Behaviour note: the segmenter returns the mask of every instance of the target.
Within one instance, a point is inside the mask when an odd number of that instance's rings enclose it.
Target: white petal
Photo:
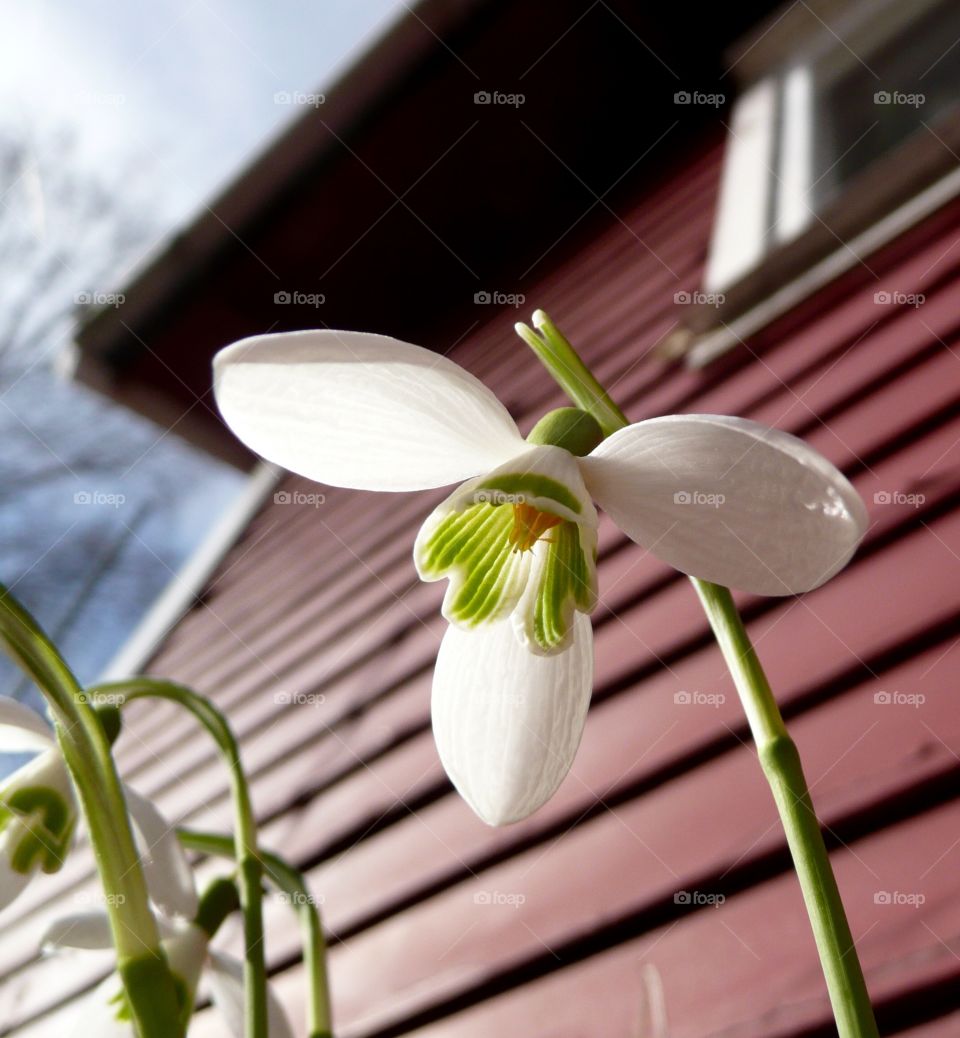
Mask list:
[[[57,918],[50,923],[41,940],[41,948],[45,951],[61,950],[66,948],[91,950],[96,949],[109,949],[113,947],[112,934],[108,914],[104,911],[90,911],[69,914]]]
[[[450,625],[441,644],[433,682],[432,705],[433,730],[442,763],[456,788],[477,814],[490,825],[502,825],[525,818],[541,806],[553,794],[569,770],[580,741],[591,694],[593,667],[592,630],[588,616],[576,613],[572,646],[559,654],[548,656],[535,655],[521,645],[508,621],[470,632]]]
[[[141,856],[141,861],[151,900],[165,913],[191,920],[196,914],[198,901],[193,873],[174,827],[161,814],[153,804],[130,787],[125,785],[127,804]]]
[[[209,955],[210,967],[208,975],[215,1004],[224,1018],[229,1033],[239,1038],[244,1036],[244,1016],[243,969],[242,962],[211,950]],[[293,1031],[282,1007],[268,983],[267,990],[268,1038],[293,1038]]]
[[[694,415],[658,418],[636,424],[614,434],[580,462],[587,484],[595,499],[629,537],[678,570],[701,579],[763,595],[784,595],[810,590],[825,582],[848,562],[868,527],[865,506],[852,486],[831,463],[794,436],[742,419],[722,416]]]
[[[49,749],[54,741],[52,729],[37,712],[16,700],[6,697],[0,697],[0,752],[28,752]]]
[[[192,1004],[202,969],[206,961],[209,944],[209,936],[195,924],[182,921],[177,922],[178,933],[162,940],[162,945],[167,954],[171,971],[184,982]]]
[[[112,974],[94,989],[90,995],[80,1003],[80,1008],[70,1032],[70,1038],[137,1038],[132,1020],[118,1017],[124,1007],[121,982],[117,974]]]
[[[341,487],[389,491],[425,489],[451,484],[493,467],[521,450],[524,443],[509,413],[488,388],[449,359],[428,350],[380,335],[324,330],[260,336],[242,340],[219,352],[214,362],[216,400],[228,425],[246,445],[267,459],[317,481]]]

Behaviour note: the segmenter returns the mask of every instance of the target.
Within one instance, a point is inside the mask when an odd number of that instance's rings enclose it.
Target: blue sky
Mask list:
[[[276,92],[314,91],[326,85],[405,10],[399,0],[168,0],[140,3],[123,0],[0,0],[0,109],[3,121],[21,128],[70,127],[76,131],[83,160],[103,168],[136,169],[154,186],[156,203],[170,222],[182,221],[268,143],[283,124],[297,115],[294,107],[274,102]]]
[[[52,633],[83,682],[95,679],[240,488],[245,478],[159,427],[54,374],[53,365],[71,338],[77,292],[118,287],[165,236],[177,230],[299,114],[295,106],[276,102],[275,95],[320,92],[404,10],[397,0],[326,2],[247,0],[0,0],[0,145],[16,144],[27,157],[11,168],[0,167],[0,388],[0,577]],[[31,697],[31,690],[10,664],[0,658],[0,693]],[[132,219],[141,229],[128,240],[108,233],[111,226],[129,226]],[[83,208],[94,181],[106,202]]]

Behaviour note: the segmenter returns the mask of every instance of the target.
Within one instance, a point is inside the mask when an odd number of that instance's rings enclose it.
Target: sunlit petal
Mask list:
[[[786,595],[816,588],[838,572],[850,559],[868,527],[865,506],[847,479],[827,460],[794,436],[740,418],[706,415],[662,417],[635,424],[614,434],[580,462],[586,482],[596,501],[631,538],[676,569],[702,579],[764,595]]]
[[[480,381],[443,355],[381,335],[323,330],[260,336],[243,340],[221,351],[215,359],[215,393],[220,410],[231,429],[247,446],[267,459],[317,481],[336,486],[380,491],[402,491],[445,486],[493,468],[522,450],[525,444],[507,410]]]
[[[591,694],[593,665],[592,632],[588,616],[575,614],[573,642],[568,650],[549,656],[532,654],[516,637],[508,621],[470,632],[451,626],[444,635],[435,670],[432,701],[433,730],[442,763],[458,791],[482,819],[492,825],[503,825],[529,816],[553,794],[569,770],[579,744]]]

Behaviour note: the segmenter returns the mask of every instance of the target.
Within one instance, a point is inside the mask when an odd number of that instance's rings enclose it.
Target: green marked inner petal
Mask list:
[[[471,557],[486,550],[485,545],[491,534],[495,534],[501,518],[493,508],[479,504],[458,512],[450,512],[440,518],[424,539],[422,531],[416,547],[416,561],[421,577],[427,580],[441,579],[464,557]],[[432,515],[425,526],[425,531],[433,521]]]
[[[537,562],[518,611],[518,620],[522,627],[522,634],[536,651],[548,654],[564,649],[569,641],[575,611],[590,613],[596,605],[595,559],[593,547],[585,550],[577,524],[564,521],[542,541]]]
[[[462,512],[452,512],[442,516],[417,544],[417,563],[421,577],[428,580],[449,578],[450,582],[444,601],[443,612],[447,619],[464,626],[473,626],[498,619],[510,612],[520,598],[530,566],[530,558],[514,550],[508,538],[513,526],[513,509],[482,502],[470,506]]]
[[[458,513],[450,513],[440,522],[420,549],[419,565],[421,576],[427,579],[438,579],[446,574],[462,555],[473,555],[497,527],[500,519],[495,509],[479,504]]]
[[[62,866],[69,850],[76,818],[75,813],[64,797],[57,791],[47,787],[23,787],[9,795],[4,806],[5,813],[17,815],[24,820],[20,837],[10,849],[10,866],[15,872],[26,874],[38,867],[47,873],[54,873]]]
[[[552,500],[576,515],[582,514],[582,504],[576,495],[560,482],[550,477],[534,472],[528,473],[508,473],[485,478],[477,488],[476,493],[481,495],[485,490],[504,495],[503,501],[494,500],[492,504],[531,502],[535,499]]]

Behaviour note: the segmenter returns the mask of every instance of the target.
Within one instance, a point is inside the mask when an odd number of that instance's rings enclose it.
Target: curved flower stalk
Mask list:
[[[208,981],[215,1006],[223,1018],[228,1034],[242,1038],[245,1032],[245,1002],[242,963],[210,947],[212,933],[223,919],[217,919],[207,928],[201,914],[197,919],[157,916],[162,942],[177,989],[184,1026],[191,1016],[201,976]],[[70,1033],[74,1038],[138,1038],[127,1008],[119,975],[112,974],[87,997]],[[112,949],[112,939],[106,914],[90,912],[68,915],[54,921],[48,929],[42,943],[45,951]],[[268,1038],[293,1038],[293,1033],[283,1009],[268,988]]]
[[[247,338],[221,351],[215,361],[215,393],[222,414],[239,439],[267,459],[325,484],[376,491],[422,490],[464,481],[426,520],[415,542],[414,559],[423,580],[449,580],[442,613],[451,623],[440,648],[433,684],[433,727],[441,759],[455,786],[482,819],[497,826],[527,817],[552,795],[572,765],[589,705],[593,670],[592,629],[588,618],[596,603],[597,503],[630,538],[673,567],[694,577],[764,595],[791,595],[818,587],[846,565],[866,530],[866,510],[852,486],[834,466],[793,436],[743,419],[713,414],[651,418],[612,433],[587,411],[565,407],[543,417],[526,439],[495,394],[457,364],[426,349],[374,334],[310,331]]]
[[[0,783],[0,910],[12,902],[38,872],[55,873],[62,866],[70,850],[79,813],[69,773],[51,728],[38,713],[16,700],[0,696],[0,753],[35,752],[36,756]],[[126,785],[124,792],[151,900],[165,911],[190,917],[198,905],[190,868],[175,832],[151,802]]]

